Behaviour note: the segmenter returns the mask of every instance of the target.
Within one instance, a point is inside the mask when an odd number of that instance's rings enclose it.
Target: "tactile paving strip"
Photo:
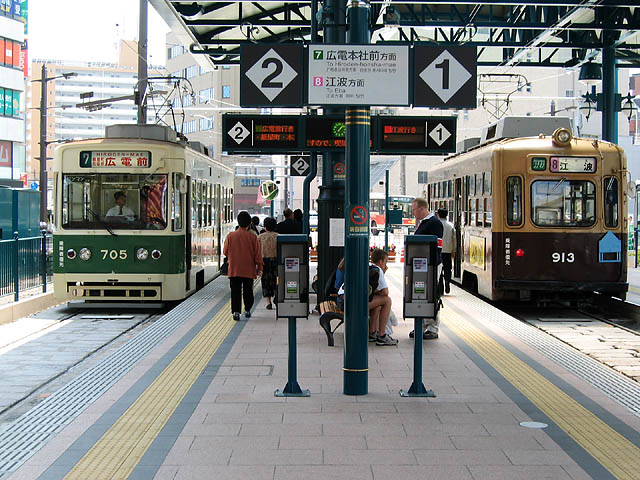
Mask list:
[[[211,300],[229,293],[226,277],[220,277],[207,285],[133,338],[100,363],[91,368],[17,419],[0,433],[0,479],[4,479],[21,465],[67,425],[95,400],[103,394],[153,348],[165,339],[178,327]]]
[[[640,469],[640,449],[543,376],[469,322],[463,319],[457,312],[450,309],[443,315],[446,325],[480,355],[508,381],[531,401],[557,425],[568,434],[603,466],[619,479],[631,480],[637,478],[637,473]]]
[[[469,294],[464,294],[464,298],[447,297],[445,301],[459,304],[459,308],[473,312],[477,318],[482,318],[484,322],[490,322],[504,329],[566,369],[579,378],[589,383],[611,398],[623,405],[636,415],[640,416],[640,386],[634,381],[625,377],[606,366],[532,326],[514,318],[479,299]]]

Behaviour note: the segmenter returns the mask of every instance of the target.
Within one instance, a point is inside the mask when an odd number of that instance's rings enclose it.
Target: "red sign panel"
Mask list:
[[[11,142],[7,141],[0,141],[0,167],[11,167]]]

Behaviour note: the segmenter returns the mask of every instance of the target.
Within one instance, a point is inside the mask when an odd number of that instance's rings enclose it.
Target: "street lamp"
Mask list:
[[[67,79],[79,75],[75,72],[68,72],[52,77],[47,77],[46,64],[42,63],[41,78],[32,80],[32,82],[41,82],[40,117],[40,187],[39,189],[41,194],[40,203],[40,222],[48,222],[47,201],[47,190],[48,186],[47,173],[47,157],[46,152],[48,143],[54,142],[47,142],[47,82],[53,80],[60,78]]]

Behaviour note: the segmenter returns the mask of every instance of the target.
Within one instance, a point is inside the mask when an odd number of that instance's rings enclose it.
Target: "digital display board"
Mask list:
[[[377,151],[382,154],[390,153],[423,154],[442,154],[455,152],[456,136],[456,117],[450,117],[379,116],[375,118],[375,137],[378,142],[375,146]]]
[[[346,147],[346,125],[344,116],[309,116],[305,118],[305,150],[338,150],[343,151]],[[373,130],[370,133],[370,145],[373,145]]]
[[[223,135],[222,150],[229,152],[294,152],[300,150],[300,116],[235,115],[224,114],[223,119]]]
[[[117,168],[148,168],[152,166],[151,156],[151,152],[147,151],[82,151],[80,154],[80,168],[106,167]]]

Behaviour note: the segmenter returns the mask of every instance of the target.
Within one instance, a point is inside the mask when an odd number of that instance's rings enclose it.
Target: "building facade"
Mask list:
[[[7,5],[3,3],[3,7],[0,11],[0,185],[13,186],[24,186],[21,176],[25,170],[25,128],[24,111],[25,71],[21,63],[24,59],[25,23],[19,9],[15,10],[12,5]],[[20,2],[15,5],[19,6]]]

